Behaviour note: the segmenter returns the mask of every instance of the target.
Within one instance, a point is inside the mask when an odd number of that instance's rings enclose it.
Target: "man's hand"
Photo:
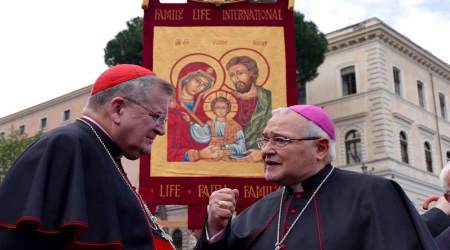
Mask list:
[[[259,162],[263,160],[262,157],[262,151],[258,149],[249,149],[248,152],[251,153],[247,156],[251,159],[252,162]]]
[[[199,151],[199,155],[200,159],[212,159],[217,160],[221,158],[224,154],[224,151],[218,146],[212,145],[210,145],[206,147]]]
[[[428,198],[424,201],[423,208],[424,210],[428,210],[429,206],[432,202],[436,202],[433,206],[441,210],[448,215],[450,215],[450,202],[448,201],[447,200],[445,196],[432,196]]]
[[[441,210],[448,215],[450,215],[450,204],[444,196],[440,196],[438,200],[436,202],[435,207]]]
[[[236,159],[238,161],[242,161],[254,163],[257,162],[261,162],[262,160],[262,151],[258,149],[250,149],[247,151],[248,155],[244,157]]]
[[[223,188],[212,193],[209,199],[208,212],[208,217],[207,228],[210,237],[216,234],[227,227],[229,220],[232,216],[235,211],[236,206],[236,202],[240,192],[236,189]]]

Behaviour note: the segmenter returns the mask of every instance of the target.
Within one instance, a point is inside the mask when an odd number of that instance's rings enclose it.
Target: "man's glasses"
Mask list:
[[[163,125],[167,122],[167,119],[166,114],[160,113],[156,113],[151,110],[138,102],[132,99],[126,97],[122,97],[126,100],[142,108],[147,111],[149,116],[158,124]]]
[[[273,147],[276,148],[281,148],[286,146],[287,145],[296,141],[315,140],[320,139],[320,137],[315,137],[295,138],[289,138],[278,136],[277,137],[273,137],[269,138],[265,137],[258,138],[256,141],[257,145],[260,149],[262,149],[270,142]]]

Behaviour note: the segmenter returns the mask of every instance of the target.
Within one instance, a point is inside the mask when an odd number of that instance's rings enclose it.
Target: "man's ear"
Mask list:
[[[316,148],[317,156],[318,160],[324,160],[328,156],[329,148],[329,143],[328,139],[322,138],[317,140]]]
[[[448,203],[449,202],[450,204],[450,193],[445,193],[444,196]]]
[[[445,192],[444,197],[447,201],[448,202],[450,202],[450,193],[446,193]]]
[[[123,110],[125,102],[125,99],[121,97],[114,97],[109,103],[107,110],[107,112],[112,122],[117,125],[118,124],[120,123],[122,114],[123,114]]]

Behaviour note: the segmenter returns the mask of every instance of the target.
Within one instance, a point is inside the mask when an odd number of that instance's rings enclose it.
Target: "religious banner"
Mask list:
[[[166,133],[154,142],[151,156],[141,157],[139,190],[145,201],[151,204],[189,204],[189,227],[200,227],[203,221],[209,196],[212,192],[223,187],[236,188],[240,190],[238,210],[242,209],[276,189],[276,185],[265,182],[261,152],[256,143],[271,115],[271,109],[296,103],[294,23],[293,12],[288,0],[280,0],[268,3],[258,3],[243,1],[226,1],[222,0],[194,1],[183,4],[163,4],[156,0],[150,2],[144,14],[143,63],[160,77],[169,81],[177,91],[170,103]],[[193,216],[195,211],[202,211],[202,216]]]

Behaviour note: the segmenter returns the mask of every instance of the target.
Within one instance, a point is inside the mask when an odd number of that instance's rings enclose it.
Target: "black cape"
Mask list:
[[[151,234],[138,200],[124,181],[103,147],[88,126],[80,120],[66,126],[55,129],[45,134],[25,151],[14,163],[0,187],[0,250],[41,249],[49,250],[56,249],[120,249],[147,250],[154,249],[152,237],[158,241],[161,235],[157,231]],[[94,127],[113,156],[120,160],[120,150],[99,127],[86,120]]]
[[[450,227],[450,216],[446,214],[441,210],[437,208],[432,208],[429,210],[421,216],[424,221],[428,227],[433,237],[437,237],[443,231],[447,228]]]
[[[436,208],[433,208],[428,211],[422,215],[422,218],[429,228],[432,235],[435,239],[441,250],[450,250],[450,216],[446,214],[441,210]]]
[[[436,237],[436,241],[439,246],[441,250],[449,250],[450,248],[450,227],[448,227]]]
[[[398,184],[388,179],[337,169],[335,169],[293,228],[282,245],[282,249],[333,250],[413,250],[417,249],[436,250],[437,247],[430,233],[414,208]],[[282,191],[278,190],[265,197],[244,211],[230,222],[225,232],[224,238],[212,244],[207,243],[204,229],[195,249],[199,250],[214,249],[262,249],[267,250],[274,249],[276,238],[279,205]],[[302,183],[305,191],[301,193],[295,193],[288,190],[284,200],[280,225],[281,238],[293,222],[312,194],[315,189],[332,168],[329,164],[317,174]]]

